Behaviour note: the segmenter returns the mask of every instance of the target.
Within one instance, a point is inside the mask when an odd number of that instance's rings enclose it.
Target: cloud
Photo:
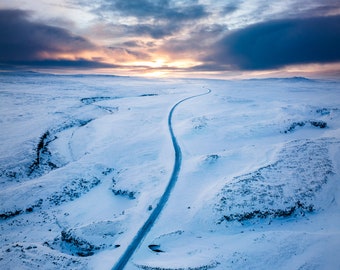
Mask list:
[[[29,20],[29,12],[21,10],[0,10],[0,63],[4,65],[49,66],[64,66],[68,67],[73,64],[76,68],[82,65],[85,67],[102,67],[107,65],[97,61],[93,61],[82,59],[79,53],[87,51],[94,51],[98,48],[86,39],[82,37],[74,35],[65,29],[53,26],[49,26],[39,22],[34,22]],[[72,55],[74,60],[59,59],[58,55]]]
[[[181,1],[173,0],[98,0],[96,8],[86,0],[78,0],[85,5],[90,5],[91,12],[101,21],[105,21],[106,26],[105,28],[108,36],[113,32],[121,32],[121,35],[133,37],[150,37],[154,39],[162,39],[169,36],[173,36],[197,21],[207,17],[211,14],[207,11],[204,5],[198,4],[196,0]]]
[[[176,23],[172,24],[162,24],[157,23],[153,24],[139,24],[130,26],[126,26],[128,32],[133,35],[142,36],[149,36],[155,39],[160,39],[173,34],[179,30],[180,28]]]
[[[162,53],[170,55],[174,58],[178,58],[179,59],[183,58],[192,57],[194,61],[198,55],[206,55],[207,52],[210,52],[209,48],[224,34],[228,30],[227,26],[218,24],[207,25],[203,24],[196,24],[191,30],[189,35],[182,37],[174,37],[167,40],[159,48]]]
[[[337,0],[306,0],[303,2],[299,1],[295,1],[295,2],[291,4],[290,9],[292,14],[295,14],[295,17],[299,16],[300,18],[303,17],[311,17],[324,16],[339,15],[340,11],[340,2]]]
[[[153,42],[144,42],[140,40],[129,40],[131,41],[127,41],[122,44],[124,47],[128,47],[143,48],[151,48],[155,46],[155,43]]]
[[[239,9],[241,4],[242,4],[242,1],[230,1],[229,3],[224,6],[222,11],[222,15],[225,15],[233,13]]]
[[[142,49],[142,50],[131,49],[127,49],[123,47],[116,47],[112,46],[107,48],[108,52],[109,55],[117,61],[121,63],[126,62],[140,60],[150,60],[151,56]]]
[[[117,11],[123,15],[128,16],[132,16],[141,19],[149,19],[168,20],[185,21],[194,20],[206,17],[208,13],[203,5],[197,4],[196,1],[187,1],[192,4],[186,5],[177,5],[176,1],[166,0],[112,0],[106,1],[102,8],[108,10]]]
[[[97,25],[90,30],[93,39],[102,39],[102,38],[114,41],[119,41],[119,42],[123,39],[127,40],[131,38],[136,39],[141,39],[144,37],[150,38],[157,40],[161,39],[165,37],[170,36],[174,34],[182,28],[176,23],[172,24],[162,23],[157,22],[152,24],[148,23],[130,24],[132,25],[124,24],[109,23]]]
[[[269,21],[249,26],[243,29],[232,32],[224,37],[212,47],[212,51],[209,56],[204,58],[206,64],[212,68],[214,66],[218,69],[224,67],[229,69],[250,70],[260,70],[281,68],[288,65],[318,63],[330,63],[340,61],[340,16],[331,16],[329,17],[318,17],[299,19],[286,19]]]
[[[13,61],[5,63],[5,68],[22,67],[27,68],[31,67],[32,68],[38,68],[57,69],[62,68],[69,69],[78,68],[85,69],[108,68],[114,68],[119,66],[105,63],[98,61],[87,60],[85,59],[80,58],[78,59],[73,60],[61,59],[49,59],[35,60],[17,61]]]

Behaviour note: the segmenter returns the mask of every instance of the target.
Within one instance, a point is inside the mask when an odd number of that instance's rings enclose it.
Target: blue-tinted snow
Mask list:
[[[0,75],[0,161],[1,269],[111,269],[122,255],[157,204],[171,176],[175,156],[167,123],[170,110],[180,100],[212,90],[211,94],[187,100],[173,111],[173,130],[182,152],[182,162],[178,180],[160,216],[126,265],[126,269],[334,269],[340,268],[339,206],[340,142],[340,83],[298,78],[236,81],[194,80],[157,80],[108,76],[61,76],[24,73]],[[153,252],[148,245],[156,245],[161,252]]]

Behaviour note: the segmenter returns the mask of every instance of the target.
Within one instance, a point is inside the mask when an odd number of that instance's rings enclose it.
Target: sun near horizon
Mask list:
[[[242,78],[269,76],[303,76],[317,78],[340,78],[340,5],[319,0],[312,0],[307,4],[294,0],[284,4],[272,3],[262,0],[256,2],[248,1],[234,1],[230,3],[207,0],[190,1],[170,0],[166,1],[156,0],[123,0],[75,1],[61,0],[57,2],[50,0],[29,3],[23,0],[5,0],[0,3],[0,70],[5,71],[22,70],[45,71],[55,73],[81,73],[92,74],[99,73],[130,76],[165,77]]]

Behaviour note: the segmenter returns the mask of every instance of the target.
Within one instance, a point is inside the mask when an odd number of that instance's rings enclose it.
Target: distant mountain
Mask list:
[[[257,79],[259,78],[246,79],[246,81],[267,81],[282,81],[299,82],[310,82],[317,81],[309,78],[296,76],[295,77],[279,78],[263,78]]]

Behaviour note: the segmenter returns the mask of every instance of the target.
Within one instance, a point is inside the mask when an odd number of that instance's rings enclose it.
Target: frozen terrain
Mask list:
[[[0,269],[247,269],[340,269],[340,82],[298,78],[233,81],[211,80],[157,80],[123,77],[86,75],[62,76],[29,73],[0,74]]]

